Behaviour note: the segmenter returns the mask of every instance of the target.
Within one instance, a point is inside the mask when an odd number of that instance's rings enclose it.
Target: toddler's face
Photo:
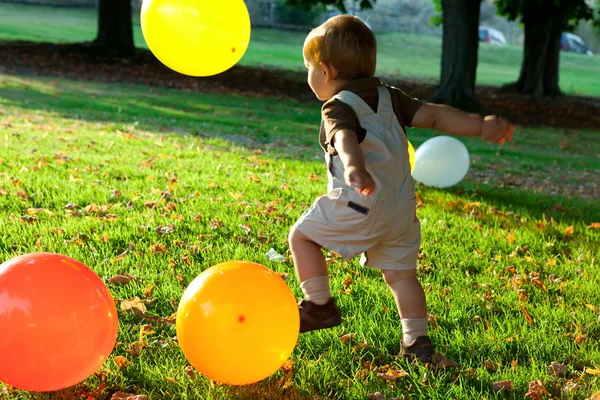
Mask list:
[[[313,61],[304,57],[304,61],[308,76],[307,80],[310,87],[318,99],[324,101],[328,100],[335,95],[334,90],[329,79],[327,77],[327,73],[321,63],[317,64]]]

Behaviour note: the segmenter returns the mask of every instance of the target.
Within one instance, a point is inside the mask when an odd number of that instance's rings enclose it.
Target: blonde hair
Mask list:
[[[321,25],[310,32],[305,41],[303,51],[305,58],[317,64],[321,62],[333,66],[337,72],[336,79],[352,80],[374,76],[376,65],[376,54],[377,46],[374,34],[359,18],[349,15],[340,15],[331,18]]]

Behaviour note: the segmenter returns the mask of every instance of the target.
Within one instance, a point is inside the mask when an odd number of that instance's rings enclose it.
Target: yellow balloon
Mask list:
[[[243,0],[144,0],[141,10],[141,28],[148,47],[163,64],[180,73],[193,76],[208,76],[218,74],[230,68],[240,60],[246,51],[250,41],[251,24],[247,8]]]
[[[242,385],[257,382],[275,373],[287,360],[296,345],[299,333],[299,315],[297,303],[289,287],[278,274],[259,264],[243,261],[230,261],[209,268],[196,277],[184,292],[177,311],[176,327],[178,342],[188,361],[202,374],[215,381],[232,385]]]
[[[410,142],[411,141],[407,141],[408,143],[408,147],[409,161],[411,169],[411,174],[413,173],[415,164],[415,152],[414,148]]]

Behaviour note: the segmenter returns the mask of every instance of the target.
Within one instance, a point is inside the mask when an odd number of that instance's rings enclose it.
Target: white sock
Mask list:
[[[413,318],[411,319],[401,319],[404,344],[409,347],[412,345],[419,336],[427,336],[428,322],[426,318]]]
[[[306,280],[302,282],[300,286],[304,294],[306,299],[319,305],[323,305],[327,303],[331,296],[332,298],[329,286],[329,280],[328,276],[318,276]]]

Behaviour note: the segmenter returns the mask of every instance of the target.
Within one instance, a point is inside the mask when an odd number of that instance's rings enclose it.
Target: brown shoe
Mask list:
[[[330,299],[325,305],[319,305],[303,298],[298,304],[300,315],[300,333],[321,329],[330,328],[341,324],[341,317],[333,299]]]
[[[411,346],[407,347],[404,343],[404,341],[401,341],[401,355],[406,358],[413,362],[417,361],[422,364],[433,363],[434,348],[432,342],[428,336],[419,336]]]

